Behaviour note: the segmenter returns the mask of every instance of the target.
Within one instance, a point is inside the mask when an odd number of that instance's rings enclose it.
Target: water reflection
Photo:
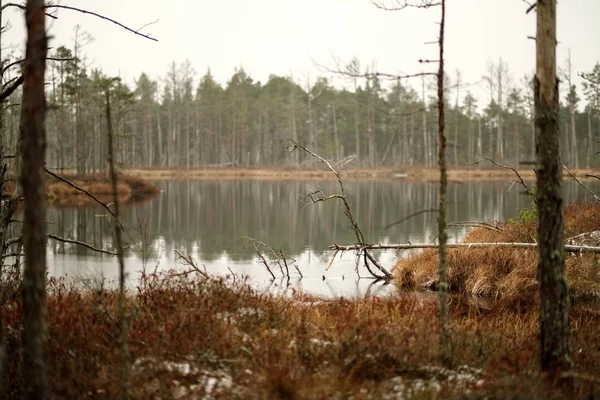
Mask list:
[[[331,255],[326,246],[334,243],[350,243],[355,240],[339,201],[330,201],[307,207],[303,206],[302,195],[318,187],[326,194],[338,193],[336,182],[297,182],[283,181],[229,180],[224,181],[181,181],[159,182],[162,193],[152,201],[125,208],[122,220],[126,229],[125,238],[128,247],[126,261],[132,283],[138,278],[136,272],[145,267],[151,269],[181,267],[174,250],[191,255],[211,273],[250,275],[255,286],[279,293],[288,289],[287,281],[271,282],[269,273],[258,263],[252,248],[244,248],[238,237],[249,236],[259,240],[295,259],[304,276],[301,281],[294,270],[290,283],[293,288],[325,296],[351,296],[391,290],[391,286],[372,288],[369,280],[356,280],[353,254],[345,254],[326,271]],[[436,183],[389,181],[348,181],[345,186],[357,220],[367,241],[384,243],[411,242],[431,242],[436,236],[436,214],[429,211],[385,230],[388,224],[420,210],[437,208],[437,187]],[[504,220],[517,214],[519,209],[529,206],[530,200],[514,186],[509,192],[510,182],[468,182],[451,184],[448,193],[448,221]],[[49,230],[63,237],[87,242],[98,248],[113,250],[111,221],[102,208],[91,207],[82,209],[68,208],[48,210]],[[81,247],[50,240],[48,247],[50,274],[66,275],[79,279],[103,276],[110,280],[117,277],[116,260],[110,256],[104,256]],[[564,189],[567,202],[587,200],[590,195],[575,183],[566,181]],[[378,255],[383,264],[390,267],[399,255],[393,252]],[[461,240],[465,232],[462,228],[449,230],[449,241]],[[600,186],[593,181],[590,189],[597,190]]]

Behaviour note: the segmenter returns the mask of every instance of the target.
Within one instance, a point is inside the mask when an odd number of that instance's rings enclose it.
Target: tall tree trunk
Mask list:
[[[23,307],[23,381],[25,385],[24,399],[48,399],[50,395],[47,374],[47,354],[46,350],[47,332],[47,316],[45,283],[46,265],[46,200],[43,175],[46,145],[45,128],[45,94],[44,82],[46,65],[47,45],[44,0],[27,0],[25,16],[27,28],[27,39],[24,69],[24,79],[21,115],[21,154],[22,158],[20,179],[25,200],[23,231],[23,244],[25,255],[25,267],[22,285]]]
[[[359,99],[357,91],[357,80],[358,79],[354,78],[354,87],[355,107],[354,114],[355,142],[355,147],[356,159],[359,164],[361,163],[360,156],[360,143],[359,120]]]
[[[455,121],[455,127],[453,145],[453,163],[454,167],[458,167],[458,156],[457,152],[458,146],[458,137],[459,125],[460,113],[459,109],[460,89],[461,77],[460,70],[456,69],[456,86],[457,90],[456,94],[455,113],[454,111]]]
[[[128,344],[127,340],[128,336],[128,325],[125,310],[125,269],[123,252],[122,235],[119,219],[120,211],[117,188],[118,175],[115,166],[115,161],[113,131],[111,118],[110,97],[110,84],[107,84],[105,93],[107,133],[108,141],[108,158],[109,170],[112,186],[114,210],[113,227],[115,246],[117,250],[117,255],[119,266],[119,291],[118,298],[119,318],[121,323],[120,342],[120,348],[122,357],[121,364],[121,369],[122,399],[130,399],[130,365]]]
[[[341,154],[340,149],[340,145],[338,135],[337,123],[336,112],[335,104],[334,102],[331,106],[332,110],[333,127],[334,135],[334,139],[336,155],[336,161],[339,161],[343,155]]]
[[[296,143],[298,140],[297,127],[296,114],[295,91],[292,86],[291,97],[291,128],[292,138]],[[299,166],[299,151],[295,151],[290,154],[292,154],[292,162],[293,166]]]
[[[441,0],[441,15],[439,37],[439,67],[437,77],[438,103],[438,160],[440,172],[439,204],[438,219],[439,261],[439,307],[440,329],[440,343],[441,359],[444,366],[450,367],[452,360],[451,335],[449,326],[448,295],[448,284],[446,258],[446,244],[447,240],[445,206],[446,208],[447,175],[445,153],[446,148],[445,125],[444,94],[444,41],[445,19],[445,0]]]
[[[571,143],[570,154],[572,161],[572,165],[575,169],[579,168],[579,162],[577,142],[576,127],[576,111],[575,107],[571,106],[570,110],[571,124]]]
[[[503,63],[500,59],[497,68],[498,90],[498,112],[497,116],[498,120],[497,131],[497,149],[498,155],[500,162],[504,162],[504,155],[503,132],[503,88],[502,84],[503,78]]]
[[[424,149],[424,163],[426,167],[431,166],[431,146],[428,139],[427,126],[426,100],[425,97],[425,79],[426,78],[422,77],[422,105],[423,109],[422,116],[423,143]]]
[[[591,108],[587,110],[588,124],[588,138],[587,142],[586,163],[586,168],[589,168],[593,152],[593,140],[592,129],[591,112],[592,114]]]
[[[561,187],[562,173],[559,151],[559,107],[558,80],[556,74],[556,0],[538,0],[537,5],[536,73],[535,82],[535,107],[537,172],[537,192],[536,196],[538,213],[537,237],[538,241],[538,269],[540,284],[540,332],[541,366],[543,371],[548,371],[553,378],[558,377],[558,373],[571,368],[570,352],[569,301],[564,260],[564,236]]]

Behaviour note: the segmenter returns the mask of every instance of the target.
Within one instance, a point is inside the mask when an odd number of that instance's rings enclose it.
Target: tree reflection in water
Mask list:
[[[288,290],[286,280],[271,282],[269,273],[257,261],[252,248],[244,248],[238,238],[242,236],[253,237],[297,260],[304,277],[301,281],[293,269],[291,287],[315,294],[335,297],[382,293],[392,290],[393,285],[371,289],[369,279],[356,280],[353,254],[344,254],[341,260],[337,259],[329,271],[324,271],[332,254],[327,248],[332,243],[352,243],[355,237],[338,201],[331,201],[303,208],[301,196],[318,187],[327,195],[338,191],[336,182],[301,181],[222,180],[218,181],[177,181],[157,182],[162,191],[161,195],[149,202],[123,209],[122,221],[126,229],[125,238],[128,247],[126,260],[130,282],[134,284],[142,268],[184,268],[176,259],[175,250],[191,255],[211,273],[230,274],[229,267],[235,274],[248,275],[255,286],[279,293]],[[427,182],[380,181],[346,181],[345,185],[355,216],[368,242],[430,242],[436,238],[436,213],[423,213],[386,230],[388,224],[423,209],[437,208],[437,184]],[[519,209],[529,206],[530,200],[514,187],[509,191],[510,182],[489,182],[465,181],[448,185],[448,221],[505,220],[517,214]],[[48,210],[49,231],[68,238],[86,241],[97,247],[113,250],[111,222],[101,207],[57,208]],[[76,246],[49,240],[48,247],[50,275],[66,275],[79,279],[105,276],[109,281],[117,277],[116,259]],[[589,200],[589,195],[574,182],[565,182],[564,189],[567,202]],[[399,255],[390,252],[378,255],[385,266],[391,267]],[[450,229],[449,238],[451,242],[460,240],[466,230]],[[600,185],[591,181],[590,188],[598,193]]]

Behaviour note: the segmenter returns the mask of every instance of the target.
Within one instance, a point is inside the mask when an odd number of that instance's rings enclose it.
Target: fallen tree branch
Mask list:
[[[311,199],[312,204],[322,201],[337,198],[343,202],[344,208],[344,213],[349,220],[358,242],[364,245],[365,242],[364,237],[353,214],[347,199],[346,193],[340,173],[332,166],[330,162],[320,156],[307,148],[290,139],[290,152],[300,148],[325,164],[336,177],[342,194],[336,194],[327,196],[319,189],[314,192],[310,192],[307,197]],[[358,258],[363,252],[365,266],[371,275],[379,279],[390,279],[394,276],[378,263],[370,253],[365,248],[359,251],[357,259],[357,273],[358,271]],[[384,277],[373,272],[370,267],[369,262],[370,260],[378,270],[384,274]],[[318,194],[320,197],[313,197]]]
[[[335,244],[328,247],[332,250],[339,251],[353,251],[376,250],[400,250],[438,248],[438,244],[429,243],[415,244],[408,243],[404,244],[363,244],[341,245]],[[504,247],[523,248],[528,249],[533,248],[537,248],[538,244],[536,243],[499,242],[491,243],[448,243],[447,248],[475,248],[498,247]],[[565,243],[564,248],[566,252],[596,253],[600,253],[600,247],[579,245],[566,245]]]
[[[502,232],[504,230],[497,226],[489,223],[473,221],[459,221],[455,222],[449,223],[446,225],[449,227],[474,227],[486,229],[498,232]]]
[[[208,273],[199,268],[191,256],[186,256],[177,250],[174,251],[178,255],[178,259],[180,259],[184,260],[186,264],[190,266],[196,272],[203,276],[203,277],[208,279],[209,277]]]
[[[117,253],[108,251],[101,249],[95,247],[85,242],[69,239],[64,238],[51,233],[47,235],[47,237],[61,242],[78,245],[89,249],[93,251],[109,255],[113,255],[113,256],[117,255]]]

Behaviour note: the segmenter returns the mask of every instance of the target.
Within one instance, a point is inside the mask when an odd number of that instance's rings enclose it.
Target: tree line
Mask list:
[[[420,77],[420,91],[400,80],[348,78],[350,89],[337,87],[326,77],[298,79],[294,77],[271,75],[265,83],[255,80],[242,68],[237,68],[225,85],[218,82],[209,70],[197,79],[193,66],[187,61],[180,64],[172,62],[165,76],[154,81],[144,72],[130,86],[119,80],[111,92],[116,139],[117,158],[122,166],[156,168],[224,166],[247,167],[300,166],[309,165],[315,160],[297,152],[288,155],[285,148],[291,138],[340,164],[357,167],[435,166],[437,150],[437,100],[434,77]],[[531,75],[515,80],[511,75],[507,64],[500,59],[490,63],[479,84],[485,87],[489,96],[478,99],[463,81],[459,70],[444,79],[449,166],[454,167],[471,165],[480,154],[514,166],[535,160],[534,94]],[[105,120],[105,98],[101,83],[108,77],[99,69],[89,67],[77,41],[74,48],[58,47],[51,56],[58,61],[49,61],[47,93],[48,110],[46,126],[48,134],[47,165],[59,169],[74,169],[81,173],[105,170],[107,150]],[[599,162],[594,152],[600,135],[600,62],[586,75],[593,78],[578,87],[572,83],[573,73],[569,55],[562,72],[565,95],[561,105],[561,159],[572,168],[597,166]],[[16,148],[19,122],[19,108],[7,109],[8,134],[6,138],[8,150]],[[354,69],[360,69],[360,61],[354,58],[348,65]],[[12,97],[12,103],[20,103],[17,91]]]

